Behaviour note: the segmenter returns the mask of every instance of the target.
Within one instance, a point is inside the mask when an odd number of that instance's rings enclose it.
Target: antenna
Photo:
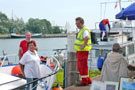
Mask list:
[[[13,10],[12,8],[11,20],[13,21]]]
[[[121,5],[121,0],[119,0],[119,2],[120,12],[122,10]],[[129,2],[129,1],[128,0],[128,2]]]

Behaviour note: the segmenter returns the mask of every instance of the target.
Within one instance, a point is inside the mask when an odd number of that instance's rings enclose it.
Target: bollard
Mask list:
[[[76,37],[76,35],[69,35],[67,38],[67,44],[68,42],[67,51],[67,65],[66,80],[66,85],[67,87],[73,85],[75,85],[76,82],[79,81],[79,74],[77,66],[77,58],[76,51],[74,49],[74,45]]]

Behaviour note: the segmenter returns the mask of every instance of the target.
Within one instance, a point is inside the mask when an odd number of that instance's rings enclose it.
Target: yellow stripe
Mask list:
[[[81,46],[84,44],[75,44],[73,45]],[[87,46],[90,46],[92,44],[87,44]]]

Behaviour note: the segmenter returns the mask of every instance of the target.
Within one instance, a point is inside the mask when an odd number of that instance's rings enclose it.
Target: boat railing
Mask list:
[[[98,49],[94,48],[90,50],[92,51],[89,52],[88,63],[88,69],[91,70],[98,70],[97,65],[97,61],[99,56],[103,57],[102,58],[106,56],[104,55],[106,55],[112,50],[108,49],[102,49],[98,48],[100,49],[96,48]]]
[[[99,27],[99,23],[101,22],[96,22],[95,25],[95,29],[99,29],[100,28],[96,28]],[[112,24],[116,21],[109,21],[112,27]],[[98,25],[98,26],[97,27],[97,25]]]
[[[45,76],[38,79],[34,80],[31,82],[25,84],[21,86],[17,87],[11,90],[18,90],[26,88],[27,86],[32,84],[33,83],[37,81],[40,81],[36,86],[30,89],[31,90],[32,90],[39,85],[42,87],[47,88],[43,85],[46,85],[46,82],[42,82],[42,80],[57,74],[60,68],[60,63],[59,62],[55,57],[51,56],[50,58],[53,58],[54,61],[55,59],[56,65],[53,71],[53,72]],[[45,90],[47,90],[46,88]]]
[[[8,55],[4,52],[6,51],[3,51],[3,56],[0,56],[0,67],[1,67],[6,64],[3,64],[7,61],[9,62],[7,63],[8,65],[11,64],[17,64],[17,59],[18,55],[16,54],[12,54]],[[9,59],[13,59],[14,56],[14,60],[12,61]]]
[[[91,51],[90,52],[88,60],[89,60],[89,67],[88,65],[89,69],[93,69],[93,66],[95,70],[97,64],[97,60],[99,56],[103,57],[108,53],[111,51],[112,51],[112,46],[110,45],[106,46],[100,45],[93,45],[93,47]],[[120,53],[124,56],[128,63],[133,63],[131,61],[135,62],[134,57],[135,59],[135,41],[131,41],[133,42],[122,43],[120,44],[121,48]]]

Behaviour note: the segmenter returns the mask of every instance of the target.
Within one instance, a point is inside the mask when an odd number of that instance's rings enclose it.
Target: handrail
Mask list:
[[[25,84],[21,86],[17,87],[11,90],[18,90],[25,87],[26,86],[32,84],[32,83],[37,81],[40,80],[44,79],[51,76],[56,74],[56,72],[57,74],[60,68],[60,64],[56,58],[52,56],[52,57],[56,62],[57,63],[55,67],[53,72],[41,78],[34,80],[31,82]]]
[[[9,57],[17,56],[17,54],[13,54],[9,55],[5,55],[1,56],[0,57],[2,60],[1,59],[2,62],[0,66],[1,67],[2,67],[4,62],[5,62],[6,58]]]
[[[3,64],[6,59],[6,56],[3,56],[2,63],[1,64],[1,68]]]
[[[95,29],[97,29],[97,24],[101,23],[100,22],[96,22],[95,25]],[[108,21],[112,23],[116,21]],[[111,25],[112,25],[112,24],[111,23]]]

